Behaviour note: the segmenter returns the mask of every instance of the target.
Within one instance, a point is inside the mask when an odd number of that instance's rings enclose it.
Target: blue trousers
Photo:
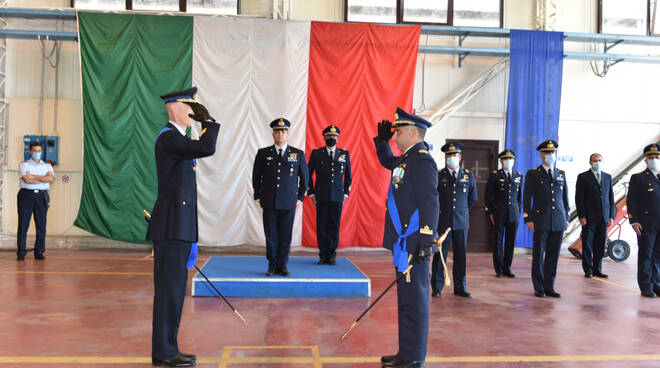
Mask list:
[[[533,235],[532,278],[534,289],[539,292],[549,292],[554,290],[554,285],[563,231],[535,231]]]
[[[319,250],[319,258],[327,260],[336,258],[336,250],[338,246],[339,238],[340,223],[343,204],[342,202],[326,201],[318,201],[316,206],[317,210],[317,242]]]
[[[185,296],[188,272],[186,264],[191,248],[191,243],[177,240],[154,241],[154,286],[155,290],[153,308],[152,351],[152,358],[163,360],[177,356],[179,352],[177,338]]]
[[[507,223],[503,225],[494,227],[495,245],[493,249],[493,261],[495,272],[499,274],[507,275],[512,274],[511,267],[513,257],[516,234],[519,223]]]
[[[660,238],[658,230],[649,230],[643,229],[641,236],[637,236],[638,242],[638,269],[637,274],[638,284],[641,291],[653,290],[660,291]]]
[[[292,237],[292,231],[295,214],[295,208],[290,210],[271,209],[263,208],[263,222],[266,244],[267,257],[269,265],[278,269],[287,265]]]
[[[466,244],[468,229],[464,230],[451,230],[442,245],[442,255],[446,261],[450,244],[450,242],[453,250],[453,264],[452,268],[454,287],[454,291],[466,290]],[[438,253],[433,254],[431,284],[433,290],[443,291],[444,283],[444,272],[446,272],[443,266]]]
[[[398,317],[399,355],[406,359],[416,361],[424,361],[426,356],[427,343],[429,326],[429,300],[430,296],[429,287],[429,262],[427,261],[413,266],[410,273],[410,283],[406,282],[406,277],[403,277],[397,284]],[[402,274],[397,272],[397,277]]]
[[[582,241],[582,265],[584,273],[588,273],[592,274],[602,272],[602,259],[604,255],[606,233],[607,229],[607,224],[602,222],[598,223],[589,223],[582,227],[581,237]]]
[[[20,189],[17,196],[18,221],[17,240],[17,256],[23,256],[27,253],[26,248],[26,241],[27,233],[32,215],[34,215],[34,219],[36,228],[36,237],[34,251],[35,254],[43,254],[45,250],[46,223],[47,217],[47,212],[49,204],[49,195],[47,191],[37,191],[35,194],[34,190]]]

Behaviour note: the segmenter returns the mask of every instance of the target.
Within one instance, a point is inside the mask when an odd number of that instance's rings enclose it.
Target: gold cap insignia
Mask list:
[[[284,126],[285,124],[283,120],[284,119],[280,119],[278,123],[279,126]]]
[[[547,148],[554,148],[554,146],[553,142],[549,142],[547,145]]]
[[[336,132],[336,128],[333,126],[332,128],[331,126],[330,132],[334,132],[332,133]]]
[[[656,145],[652,145],[649,150],[649,152],[658,152],[657,146]]]

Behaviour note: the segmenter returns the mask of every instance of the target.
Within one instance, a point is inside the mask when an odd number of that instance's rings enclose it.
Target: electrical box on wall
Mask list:
[[[41,143],[42,147],[42,161],[47,162],[54,166],[58,165],[59,161],[59,136],[50,136],[28,135],[24,135],[24,159],[26,160],[30,159],[30,144],[33,142],[37,142]]]

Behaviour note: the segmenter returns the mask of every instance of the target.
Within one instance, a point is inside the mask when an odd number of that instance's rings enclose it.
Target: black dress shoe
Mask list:
[[[591,273],[585,273],[584,277],[587,278],[591,278],[593,277]]]
[[[195,354],[179,353],[180,356],[193,361],[196,361],[197,357]]]
[[[641,294],[642,296],[650,298],[656,298],[657,296],[655,292],[651,290],[644,290],[646,291],[642,291]]]
[[[496,278],[503,278],[504,277],[503,274],[499,273],[496,273]]]
[[[17,261],[23,261],[25,260],[25,256],[23,255],[19,256],[17,256]]]
[[[413,361],[403,358],[399,356],[396,356],[392,361],[388,362],[382,364],[382,367],[395,368],[419,368],[423,367],[424,363],[423,361]]]
[[[543,298],[545,297],[545,293],[540,291],[535,291],[534,294],[535,297]]]
[[[326,264],[326,260],[322,258],[317,262],[317,265],[322,265]]]
[[[441,291],[439,290],[433,290],[432,293],[432,297],[441,297]]]
[[[454,293],[455,295],[467,298],[471,298],[471,294],[465,290],[463,289],[461,290],[455,290]]]
[[[282,276],[289,276],[290,274],[290,273],[285,265],[279,269],[278,274]]]
[[[594,276],[601,278],[608,278],[608,275],[606,274],[604,274],[600,272],[596,272],[595,274],[594,272]]]
[[[266,276],[271,276],[275,274],[275,270],[274,266],[269,266],[267,272],[266,271]]]
[[[551,291],[546,291],[545,294],[550,297],[557,298],[561,298],[561,294],[557,292],[554,290],[549,290]]]
[[[506,277],[509,278],[514,278],[516,277],[515,274],[509,273],[503,275]]]
[[[332,265],[336,265],[336,260],[331,258],[332,259],[328,259],[327,262],[327,264]]]
[[[46,258],[42,253],[38,253],[36,254],[35,254],[34,258],[38,260],[45,260]]]
[[[381,362],[384,363],[388,363],[394,360],[398,357],[398,352],[397,354],[391,355],[382,356],[381,358]]]
[[[161,359],[152,358],[152,365],[155,366],[180,367],[192,367],[196,365],[195,361],[188,359],[180,355],[171,358],[160,360]]]

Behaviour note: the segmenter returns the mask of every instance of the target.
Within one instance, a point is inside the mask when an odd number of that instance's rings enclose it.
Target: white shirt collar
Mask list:
[[[596,171],[592,169],[590,169],[594,175],[598,174],[599,176],[601,173],[601,171],[600,170]]]
[[[509,170],[503,168],[501,169],[505,172],[503,173],[512,174],[512,170],[513,169]]]
[[[282,147],[281,145],[281,147],[276,144],[274,144],[274,146],[276,150],[279,154],[279,149],[282,149],[282,152],[285,152],[287,148],[288,144],[285,143]]]
[[[183,135],[185,136],[186,130],[186,129],[181,127],[176,123],[170,120],[169,122],[176,127],[179,132]]]
[[[327,146],[325,147],[328,153],[334,153],[335,149],[336,151],[336,146],[331,147],[333,148],[328,148]]]

